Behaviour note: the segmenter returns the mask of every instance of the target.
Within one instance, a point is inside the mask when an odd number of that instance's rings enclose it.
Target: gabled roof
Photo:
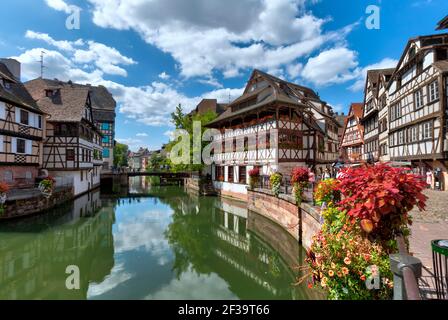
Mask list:
[[[420,36],[413,38],[409,39],[397,65],[391,77],[391,80],[396,77],[397,72],[401,69],[402,65],[408,51],[411,46],[411,44],[417,41],[426,40],[434,38],[447,37],[446,42],[443,44],[448,45],[448,33],[444,33],[440,34],[436,34],[432,35]],[[391,88],[390,87],[393,81],[389,81],[387,88]]]
[[[45,112],[51,116],[47,121],[72,122],[80,122],[83,118],[86,106],[89,96],[89,90],[82,88],[62,88],[59,93],[52,97],[44,97],[38,100],[37,102],[40,108]]]
[[[363,127],[360,121],[362,119],[364,112],[364,103],[352,103],[350,107],[350,109],[348,115],[345,120],[343,132],[341,141],[340,142],[341,147],[344,141],[344,138],[347,127],[348,124],[351,118],[355,119],[357,123],[357,127],[360,134],[361,141],[363,142]]]
[[[439,30],[448,29],[448,15],[440,21],[438,23],[436,30]]]
[[[92,106],[92,108],[101,111],[106,111],[115,112],[116,102],[113,97],[111,93],[103,86],[98,86],[84,85],[71,82],[65,82],[55,79],[54,80],[48,79],[37,78],[26,83],[27,88],[32,92],[33,96],[44,96],[44,90],[47,89],[74,88],[82,88],[90,90],[90,95]]]
[[[10,103],[30,109],[38,113],[42,113],[38,106],[30,94],[25,87],[21,82],[16,80],[5,64],[0,62],[0,98],[9,102]],[[3,86],[2,79],[6,79],[9,84],[9,89],[4,87]]]
[[[228,105],[223,113],[216,119],[207,125],[213,125],[223,121],[257,109],[275,102],[279,102],[304,108],[306,107],[309,100],[318,101],[324,104],[316,93],[309,88],[285,81],[276,77],[259,70],[254,70],[247,84],[243,95],[238,98]],[[253,82],[260,77],[264,80],[264,86],[252,89]],[[236,106],[247,101],[253,101],[254,103],[238,110],[231,110]]]

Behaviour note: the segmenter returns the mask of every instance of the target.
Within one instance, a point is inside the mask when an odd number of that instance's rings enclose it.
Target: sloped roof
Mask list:
[[[90,90],[90,96],[93,109],[115,112],[116,102],[111,93],[103,86],[98,86],[84,85],[71,82],[65,82],[55,79],[54,80],[37,78],[26,83],[27,88],[32,92],[33,96],[43,96],[45,89],[75,88],[82,88]]]
[[[448,29],[448,15],[440,21],[438,23],[436,30],[439,30]]]
[[[441,72],[448,72],[448,61],[446,60],[441,60],[433,63],[433,66],[436,68]]]
[[[61,88],[59,93],[52,97],[44,97],[38,100],[37,102],[40,108],[45,112],[50,115],[49,121],[72,122],[79,122],[82,120],[89,95],[89,90],[84,88]]]
[[[259,70],[254,70],[243,94],[227,106],[225,111],[216,119],[207,125],[212,125],[218,123],[223,120],[237,116],[275,102],[280,102],[298,106],[305,107],[305,99],[320,101],[319,97],[314,91],[309,88],[288,82],[266,73]],[[257,88],[253,91],[249,91],[249,83],[257,74],[268,82],[268,86]],[[254,99],[257,98],[256,103],[238,110],[232,111],[232,107],[236,106],[241,103]]]
[[[1,98],[11,103],[31,109],[32,109],[39,113],[42,113],[38,106],[30,94],[25,87],[21,82],[16,80],[9,70],[6,65],[0,62],[0,78],[6,79],[10,85],[9,89],[3,87],[3,83],[0,83],[0,98]]]
[[[360,119],[361,118],[363,117],[364,105],[363,103],[352,103],[350,109],[356,117]],[[349,114],[350,116],[350,111]]]

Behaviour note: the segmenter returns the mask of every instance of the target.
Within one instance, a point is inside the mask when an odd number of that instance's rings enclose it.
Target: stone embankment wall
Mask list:
[[[58,205],[59,205],[74,198],[74,191],[72,187],[56,189],[53,193],[51,197],[47,199],[43,195],[38,192],[32,194],[14,198],[7,200],[5,204],[5,209],[4,213],[0,216],[0,220],[5,219],[17,218],[31,215],[39,213],[43,211],[51,209]]]
[[[295,200],[292,196],[281,195],[278,199],[268,190],[257,189],[255,190],[248,190],[248,209],[256,212],[272,220],[281,226],[296,239],[301,243],[305,249],[309,249],[312,242],[312,237],[321,229],[320,218],[320,214],[316,208],[307,203],[303,203],[299,209],[297,206]]]

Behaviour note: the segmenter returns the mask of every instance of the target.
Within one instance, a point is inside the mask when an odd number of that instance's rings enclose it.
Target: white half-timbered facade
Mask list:
[[[340,145],[341,153],[341,157],[344,162],[349,163],[359,163],[362,159],[362,155],[364,142],[363,135],[363,126],[361,125],[361,121],[363,114],[363,109],[364,105],[361,103],[352,103],[347,117],[345,121],[344,134],[343,132],[342,140]]]
[[[267,74],[256,69],[249,80],[243,95],[227,106],[225,112],[207,126],[218,130],[213,137],[212,178],[217,189],[231,196],[240,197],[247,193],[246,186],[249,181],[248,171],[257,166],[260,170],[260,174],[266,178],[274,172],[279,172],[286,176],[290,176],[292,168],[299,166],[310,167],[320,175],[326,168],[331,169],[331,165],[338,160],[338,132],[340,125],[335,118],[331,107],[324,102],[310,89],[287,82]]]
[[[396,161],[411,161],[416,171],[426,176],[427,172],[432,173],[432,186],[437,189],[447,189],[448,185],[447,175],[448,157],[447,114],[448,54],[448,34],[418,37],[409,41],[396,69],[388,85],[389,99],[388,103],[389,119],[389,147],[390,159]]]
[[[64,87],[60,88],[42,87],[45,82],[41,79],[36,79],[26,84],[41,109],[50,115],[47,121],[46,136],[44,143],[43,158],[43,168],[48,170],[52,176],[60,177],[73,177],[75,197],[99,187],[101,170],[103,164],[102,151],[102,136],[99,129],[94,124],[90,92],[87,88],[75,87]]]
[[[17,61],[10,59],[2,59],[0,62],[0,182],[6,183],[12,188],[24,188],[33,187],[37,176],[39,167],[42,163],[42,149],[44,133],[45,119],[44,114],[39,108],[28,92],[20,81],[20,65]]]

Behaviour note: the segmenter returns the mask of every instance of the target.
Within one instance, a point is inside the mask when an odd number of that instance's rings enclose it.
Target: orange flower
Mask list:
[[[340,279],[342,277],[342,273],[339,271],[338,270],[337,274]]]
[[[321,281],[321,285],[324,289],[325,288],[327,284],[327,280],[328,280],[325,276]]]
[[[344,258],[344,263],[348,265],[352,264],[351,263],[351,259],[349,257],[345,257],[347,258]]]
[[[363,275],[359,278],[363,281],[367,280],[366,279],[366,276],[364,275]]]
[[[334,275],[334,271],[333,270],[329,270],[328,274],[329,274],[330,277],[333,277]]]
[[[345,267],[342,268],[342,272],[345,276],[346,275],[349,273],[349,269]]]
[[[312,283],[308,283],[308,288],[311,289],[313,288],[313,284]]]

